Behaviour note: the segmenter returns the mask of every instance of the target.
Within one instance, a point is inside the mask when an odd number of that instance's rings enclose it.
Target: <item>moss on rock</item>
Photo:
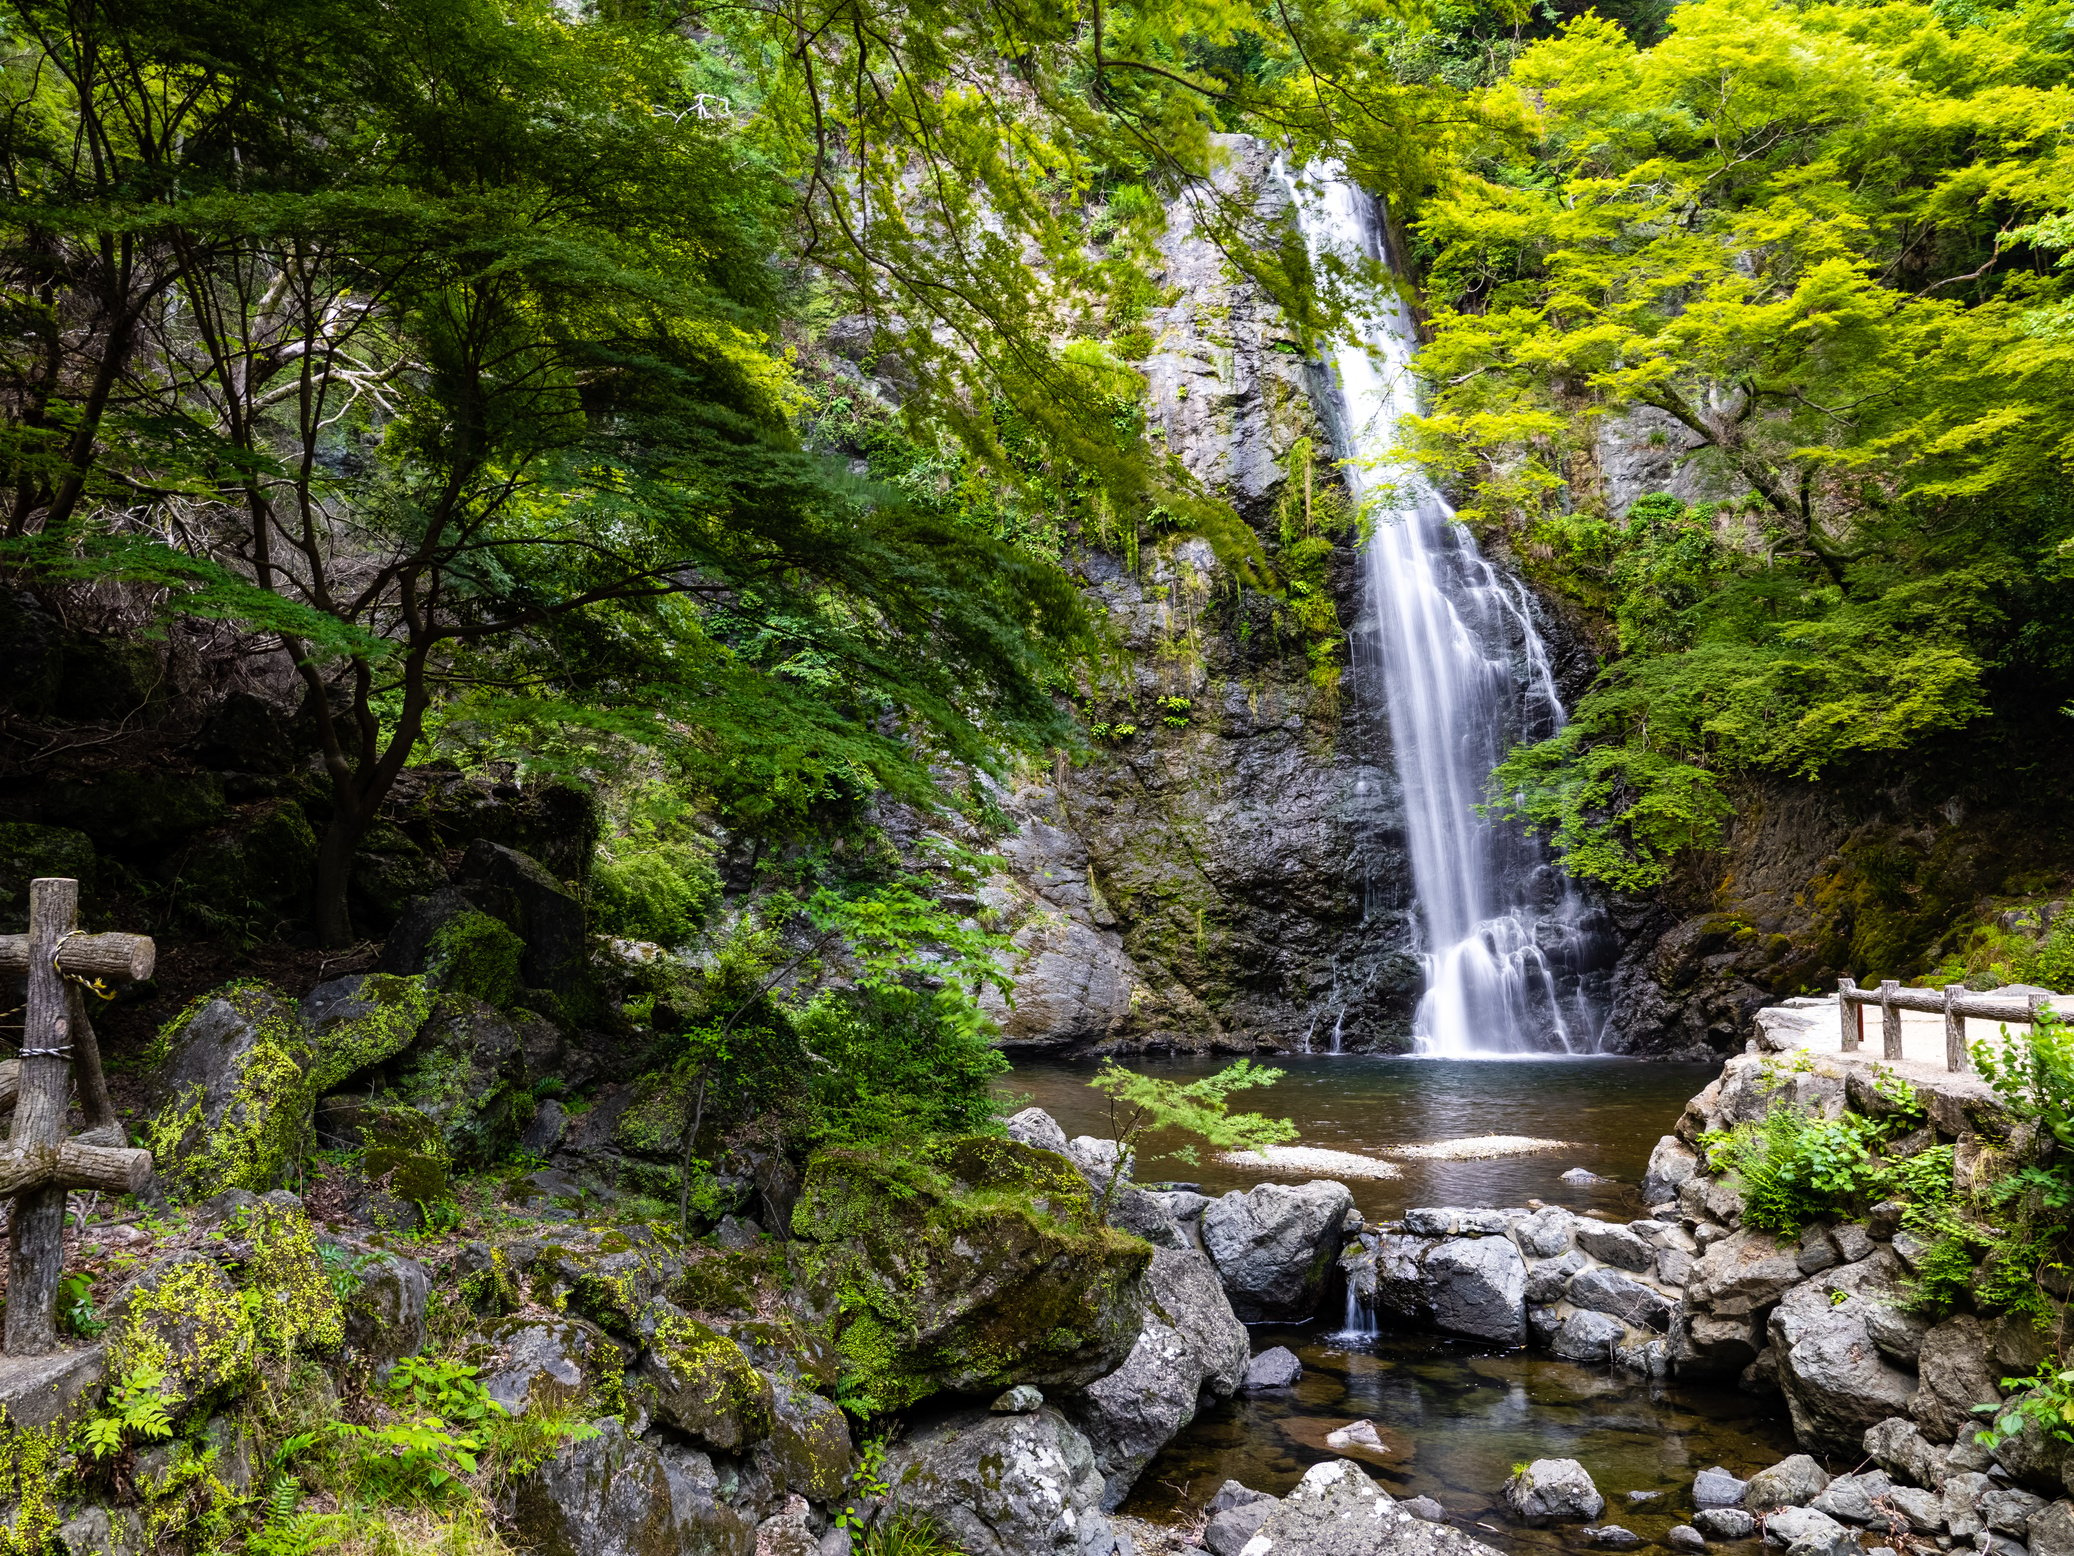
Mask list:
[[[656,1321],[637,1387],[659,1418],[712,1449],[733,1453],[770,1435],[775,1401],[771,1385],[751,1364],[736,1342],[691,1318],[667,1314]]]
[[[1137,1285],[1151,1255],[1148,1245],[1099,1223],[1086,1182],[1062,1157],[991,1136],[952,1140],[928,1163],[854,1150],[824,1150],[811,1161],[793,1221],[803,1275],[817,1298],[833,1306],[846,1394],[858,1407],[872,1411],[901,1408],[941,1391],[986,1392],[1021,1382],[1071,1384],[1088,1382],[1122,1363],[1138,1330]]]
[[[519,936],[497,919],[477,910],[450,917],[433,932],[427,948],[427,973],[439,987],[505,1009],[517,1002],[523,987],[522,966],[526,948]]]

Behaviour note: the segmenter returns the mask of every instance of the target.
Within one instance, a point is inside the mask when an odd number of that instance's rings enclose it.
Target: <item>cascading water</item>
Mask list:
[[[1491,567],[1443,498],[1395,453],[1400,420],[1420,408],[1409,364],[1417,343],[1413,320],[1402,302],[1394,298],[1353,318],[1330,356],[1338,437],[1371,532],[1364,553],[1366,618],[1355,635],[1357,672],[1381,683],[1405,805],[1405,823],[1426,984],[1413,1029],[1418,1053],[1446,1056],[1596,1051],[1601,1041],[1604,940],[1596,911],[1531,838],[1478,816],[1488,776],[1513,740],[1551,735],[1565,719],[1548,658],[1522,586]],[[1331,164],[1284,176],[1314,265],[1333,252],[1358,263],[1387,263],[1376,204]]]

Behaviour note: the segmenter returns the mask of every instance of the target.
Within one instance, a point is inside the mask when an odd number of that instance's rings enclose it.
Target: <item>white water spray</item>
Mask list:
[[[1425,983],[1413,1030],[1419,1053],[1448,1056],[1597,1051],[1603,1022],[1592,987],[1601,957],[1591,906],[1532,840],[1477,815],[1489,774],[1513,740],[1551,735],[1565,717],[1546,653],[1521,585],[1494,569],[1422,474],[1396,456],[1399,422],[1420,408],[1409,364],[1417,344],[1414,323],[1403,303],[1393,298],[1353,318],[1330,356],[1341,441],[1355,493],[1366,504],[1370,534],[1364,554],[1366,620],[1356,635],[1357,670],[1381,679],[1401,784]],[[1283,171],[1314,265],[1333,252],[1359,263],[1386,261],[1376,204],[1329,163],[1292,178]]]

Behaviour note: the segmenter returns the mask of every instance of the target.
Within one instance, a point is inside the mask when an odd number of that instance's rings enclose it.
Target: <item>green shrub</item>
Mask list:
[[[524,941],[502,922],[482,912],[465,912],[450,919],[433,932],[428,949],[427,970],[440,987],[505,1009],[515,1003],[522,987],[521,966],[525,950]]]
[[[660,839],[618,838],[608,843],[593,865],[593,921],[601,932],[629,939],[650,941],[674,948],[695,940],[723,889],[709,850],[698,843]]]
[[[961,1013],[930,993],[893,986],[825,992],[791,1015],[800,1042],[825,1064],[812,1068],[807,1088],[818,1136],[829,1141],[865,1143],[907,1139],[923,1133],[968,1133],[984,1127],[993,1117],[991,1079],[1010,1067],[990,1042],[990,1030],[959,1019]]]

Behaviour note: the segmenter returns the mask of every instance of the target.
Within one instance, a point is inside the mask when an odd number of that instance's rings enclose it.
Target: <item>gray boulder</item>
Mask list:
[[[1942,1497],[1938,1492],[1912,1487],[1896,1486],[1885,1499],[1906,1521],[1909,1530],[1916,1533],[1934,1534],[1943,1532],[1945,1528]]]
[[[1693,1499],[1695,1507],[1700,1509],[1741,1508],[1746,1495],[1748,1482],[1731,1474],[1719,1465],[1699,1472],[1694,1482]]]
[[[1851,1531],[1833,1519],[1808,1507],[1793,1506],[1779,1509],[1764,1518],[1762,1526],[1766,1543],[1783,1547],[1799,1556],[1828,1556],[1856,1543]]]
[[[624,1371],[625,1355],[599,1327],[579,1318],[510,1318],[492,1329],[489,1339],[494,1355],[483,1369],[483,1390],[514,1416],[524,1415],[535,1402],[558,1405],[591,1398],[608,1379],[615,1379]]]
[[[1063,1129],[1050,1114],[1041,1108],[1030,1107],[1012,1116],[1006,1121],[1005,1128],[1010,1138],[1039,1149],[1048,1150],[1060,1155],[1068,1155],[1068,1139]]]
[[[1620,1321],[1606,1314],[1587,1310],[1579,1310],[1571,1313],[1562,1320],[1549,1343],[1549,1348],[1555,1356],[1568,1360],[1589,1363],[1609,1363],[1627,1336],[1626,1328]]]
[[[1708,1538],[1716,1540],[1739,1540],[1749,1538],[1755,1531],[1755,1518],[1740,1507],[1704,1507],[1695,1513],[1692,1524]]]
[[[1239,1556],[1279,1504],[1277,1499],[1261,1495],[1258,1500],[1225,1508],[1212,1515],[1203,1532],[1203,1545],[1216,1556]]]
[[[1867,1333],[1881,1351],[1902,1365],[1912,1368],[1916,1365],[1922,1341],[1931,1324],[1926,1316],[1908,1310],[1897,1303],[1872,1303],[1864,1316]]]
[[[505,1492],[502,1510],[521,1548],[538,1556],[655,1556],[659,1551],[701,1556],[753,1556],[756,1531],[738,1512],[718,1505],[709,1491],[689,1476],[673,1474],[653,1448],[628,1436],[620,1420],[608,1416],[597,1423],[598,1436],[579,1442],[568,1442],[532,1472],[518,1478]]]
[[[1542,1459],[1533,1461],[1511,1479],[1504,1489],[1504,1501],[1516,1516],[1529,1523],[1588,1522],[1601,1516],[1606,1504],[1587,1471],[1575,1459]]]
[[[1942,1489],[1942,1518],[1945,1529],[1957,1540],[1970,1540],[1987,1527],[1981,1504],[1986,1496],[1994,1490],[1994,1483],[1987,1474],[1978,1471],[1952,1473]]]
[[[479,837],[470,845],[462,860],[457,883],[460,891],[485,912],[505,923],[525,944],[521,972],[526,987],[550,989],[562,997],[577,993],[585,980],[587,943],[583,907],[553,876],[529,855]]]
[[[1250,1322],[1272,1319],[1306,1320],[1315,1315],[1326,1279],[1342,1247],[1344,1222],[1354,1200],[1344,1184],[1315,1179],[1303,1185],[1263,1184],[1245,1193],[1229,1192],[1203,1211],[1201,1236],[1238,1318]]]
[[[1861,1442],[1863,1452],[1898,1480],[1930,1487],[1941,1486],[1948,1472],[1949,1450],[1928,1443],[1914,1423],[1894,1415],[1878,1423],[1864,1432]]]
[[[1143,1282],[1149,1310],[1180,1336],[1200,1365],[1202,1385],[1220,1399],[1232,1393],[1246,1373],[1251,1347],[1244,1325],[1239,1321],[1208,1257],[1190,1245],[1179,1248],[1156,1247]]]
[[[1581,1536],[1595,1546],[1608,1549],[1633,1549],[1645,1543],[1640,1536],[1623,1526],[1613,1524],[1603,1526],[1587,1527],[1580,1531]]]
[[[1517,1247],[1506,1237],[1492,1236],[1446,1240],[1431,1250],[1423,1262],[1433,1323],[1448,1333],[1508,1344],[1520,1344],[1525,1336],[1526,1265]]]
[[[343,1301],[346,1343],[350,1355],[379,1367],[424,1350],[428,1338],[426,1320],[430,1281],[424,1265],[392,1253],[377,1251],[360,1255],[350,1265],[356,1284]]]
[[[1766,1234],[1743,1229],[1710,1245],[1692,1267],[1687,1290],[1688,1301],[1718,1317],[1735,1317],[1753,1314],[1775,1302],[1806,1278],[1799,1268],[1795,1253]]]
[[[1979,1499],[1979,1513],[1987,1529],[2022,1540],[2028,1535],[2030,1518],[2049,1504],[2045,1498],[2020,1489],[1998,1489],[1989,1491]]]
[[[1567,1290],[1568,1299],[1578,1307],[1609,1314],[1636,1325],[1662,1331],[1668,1328],[1673,1308],[1671,1299],[1653,1287],[1615,1270],[1596,1268],[1585,1271],[1570,1280]]]
[[[1639,1273],[1652,1269],[1657,1251],[1640,1236],[1626,1226],[1607,1223],[1588,1217],[1578,1217],[1574,1223],[1577,1243],[1587,1254],[1617,1268]]]
[[[1240,1391],[1247,1392],[1285,1388],[1297,1382],[1303,1371],[1299,1358],[1285,1347],[1277,1346],[1261,1353],[1250,1360],[1240,1386]]]
[[[1570,1253],[1574,1242],[1577,1218],[1564,1208],[1557,1206],[1547,1206],[1515,1223],[1511,1229],[1513,1237],[1523,1254],[1532,1259],[1554,1259]]]
[[[1582,1253],[1573,1250],[1560,1257],[1545,1259],[1530,1266],[1525,1287],[1525,1300],[1531,1305],[1547,1305],[1563,1300],[1570,1279],[1585,1269],[1588,1261]]]
[[[2062,1498],[2031,1514],[2028,1520],[2027,1540],[2033,1556],[2074,1556],[2074,1504]]]
[[[1086,1437],[1104,1481],[1099,1504],[1106,1510],[1118,1507],[1141,1471],[1170,1439],[1193,1418],[1203,1379],[1202,1363],[1188,1343],[1168,1325],[1148,1318],[1123,1366],[1087,1386],[1068,1408],[1071,1419]]]
[[[1900,1275],[1884,1248],[1872,1258],[1834,1270],[1789,1291],[1770,1317],[1769,1335],[1776,1352],[1780,1387],[1785,1395],[1798,1440],[1812,1448],[1844,1455],[1859,1447],[1868,1428],[1907,1409],[1916,1382],[1883,1355],[1867,1332],[1866,1317],[1874,1305],[1899,1294]]]
[[[1343,1459],[1314,1464],[1285,1499],[1274,1507],[1246,1548],[1247,1556],[1491,1556],[1491,1548],[1442,1523],[1432,1522],[1410,1513],[1379,1489],[1357,1464]]]
[[[951,1546],[968,1556],[1113,1556],[1120,1536],[1100,1509],[1105,1482],[1088,1439],[1049,1406],[1028,1414],[995,1415],[983,1410],[959,1412],[936,1422],[890,1449],[881,1472],[892,1504],[933,1520]]]
[[[1399,1508],[1415,1517],[1431,1522],[1444,1522],[1447,1516],[1445,1509],[1437,1500],[1425,1495],[1399,1500]]]
[[[1667,1135],[1661,1138],[1652,1152],[1640,1186],[1642,1202],[1653,1206],[1663,1202],[1675,1200],[1683,1186],[1702,1169],[1697,1152],[1674,1135]]]
[[[1909,1414],[1932,1441],[1951,1441],[1978,1425],[1973,1406],[2000,1403],[2003,1397],[1998,1384],[2004,1370],[1994,1362],[1992,1341],[1985,1324],[1969,1314],[1946,1319],[1927,1330],[1920,1339],[1917,1360],[1919,1386],[1908,1407]]]
[[[1699,1529],[1691,1525],[1680,1524],[1668,1529],[1665,1542],[1674,1550],[1692,1552],[1704,1551],[1706,1544],[1706,1538]]]
[[[1874,1522],[1878,1514],[1874,1504],[1888,1496],[1894,1483],[1883,1470],[1870,1470],[1861,1473],[1835,1477],[1810,1503],[1815,1509],[1841,1521],[1864,1524]]]
[[[1812,1457],[1803,1454],[1793,1456],[1752,1476],[1747,1483],[1743,1505],[1750,1512],[1761,1517],[1786,1507],[1808,1506],[1829,1485],[1830,1477]]]

